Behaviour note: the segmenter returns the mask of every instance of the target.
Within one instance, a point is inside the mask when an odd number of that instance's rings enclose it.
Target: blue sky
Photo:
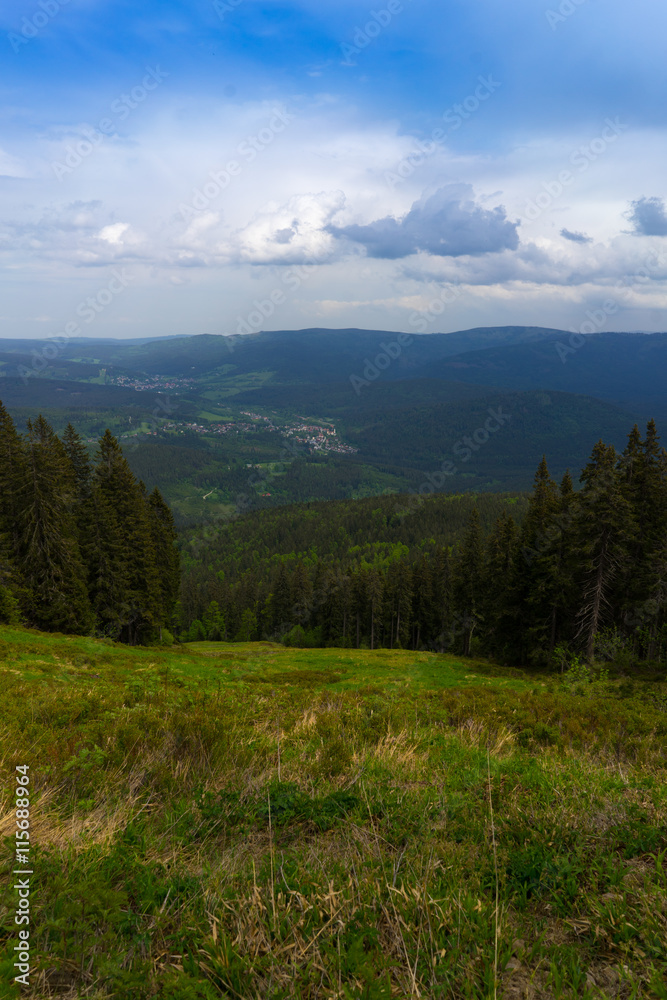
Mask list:
[[[1,91],[0,168],[1,336],[51,337],[75,326],[82,335],[132,337],[326,326],[443,332],[483,325],[531,324],[569,329],[666,330],[667,210],[664,42],[667,10],[653,0],[538,0],[443,2],[419,0],[264,2],[260,0],[205,0],[134,4],[99,0],[0,2]]]

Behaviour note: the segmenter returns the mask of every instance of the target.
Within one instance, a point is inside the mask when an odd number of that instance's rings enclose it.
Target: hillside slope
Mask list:
[[[34,1000],[45,996],[185,1000],[335,996],[457,998],[534,993],[549,1000],[566,995],[661,998],[667,964],[663,859],[667,844],[665,683],[548,679],[475,661],[399,651],[288,650],[266,643],[234,645],[204,643],[181,649],[137,649],[0,627],[3,722],[0,751],[10,766],[28,769],[31,889],[36,895],[29,936],[33,986],[19,994]],[[0,961],[6,997],[18,997],[13,932],[3,939]],[[0,823],[6,837],[17,829],[13,798]],[[18,899],[9,879],[1,901],[11,915]]]

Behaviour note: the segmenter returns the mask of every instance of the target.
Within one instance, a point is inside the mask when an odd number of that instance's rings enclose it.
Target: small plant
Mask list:
[[[552,655],[554,664],[555,664],[561,674],[563,674],[570,660],[570,655],[567,649],[561,645],[555,647]]]

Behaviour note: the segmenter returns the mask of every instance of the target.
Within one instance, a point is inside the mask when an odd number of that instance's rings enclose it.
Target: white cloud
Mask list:
[[[99,238],[113,245],[121,246],[124,242],[123,237],[126,232],[130,228],[128,223],[115,223],[102,228],[98,234]]]
[[[517,224],[508,222],[503,206],[486,209],[475,203],[472,186],[468,184],[449,184],[418,200],[401,219],[389,216],[364,225],[330,226],[329,231],[338,238],[346,239],[363,246],[369,256],[390,259],[402,258],[423,251],[441,257],[456,257],[471,254],[485,254],[518,247]]]
[[[136,309],[138,332],[205,332],[233,328],[238,315],[251,308],[254,297],[274,288],[281,268],[318,262],[312,275],[271,320],[270,327],[308,326],[311,316],[330,314],[337,324],[401,329],[419,300],[451,281],[468,288],[464,305],[449,309],[443,328],[493,323],[505,315],[508,322],[535,322],[536,303],[544,293],[541,325],[554,325],[585,300],[603,299],[622,277],[639,271],[659,238],[636,234],[656,229],[644,210],[661,207],[664,191],[660,171],[667,149],[664,136],[655,130],[623,135],[556,197],[536,219],[515,227],[527,204],[568,165],[572,152],[596,136],[598,129],[543,140],[515,140],[503,150],[457,153],[440,143],[401,184],[390,186],[386,178],[414,147],[414,138],[401,132],[399,121],[364,121],[354,108],[345,108],[335,96],[320,95],[309,104],[296,96],[285,102],[294,118],[251,158],[238,152],[242,143],[268,126],[275,103],[210,104],[194,111],[183,105],[162,108],[152,117],[127,119],[132,132],[118,141],[105,140],[61,183],[47,166],[54,153],[53,136],[26,129],[5,146],[14,173],[0,184],[0,251],[3,263],[37,287],[44,315],[59,315],[53,302],[67,293],[75,303],[96,269],[121,265],[133,268],[135,298],[154,302]],[[667,270],[662,264],[625,299],[639,312],[664,291]],[[181,213],[210,179],[235,160],[241,168],[199,209]],[[639,157],[647,164],[641,188],[656,193],[646,200],[628,181]],[[645,212],[633,235],[623,233],[629,203]],[[154,305],[155,286],[166,290],[162,313]]]

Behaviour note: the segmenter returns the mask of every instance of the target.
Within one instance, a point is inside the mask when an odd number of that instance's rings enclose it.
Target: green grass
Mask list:
[[[646,997],[667,997],[667,782],[667,686],[662,677],[572,682],[474,660],[397,650],[291,650],[269,642],[130,649],[113,643],[0,627],[5,860],[10,866],[14,826],[10,796],[16,764],[30,764],[34,975],[27,997],[149,998],[332,998]],[[2,979],[11,983],[15,896],[9,887],[3,893]]]

